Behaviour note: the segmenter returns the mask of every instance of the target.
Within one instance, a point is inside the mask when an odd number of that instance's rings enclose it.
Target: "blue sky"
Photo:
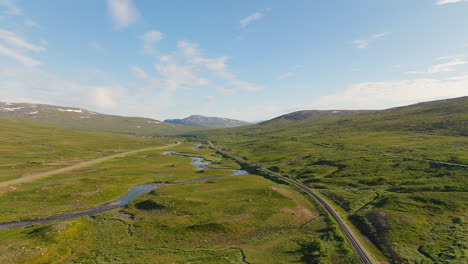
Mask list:
[[[77,107],[112,114],[150,117],[159,119],[180,118],[193,114],[228,117],[252,121],[266,119],[292,111],[306,109],[381,109],[424,101],[468,95],[468,0],[334,0],[312,1],[308,0],[268,1],[243,0],[233,1],[205,0],[196,1],[108,0],[87,0],[73,1],[51,0],[0,0],[0,101],[43,103]]]

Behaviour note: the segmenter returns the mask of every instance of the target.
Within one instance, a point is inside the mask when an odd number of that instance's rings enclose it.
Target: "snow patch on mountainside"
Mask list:
[[[81,113],[84,111],[81,109],[77,110],[73,109],[65,109],[57,108],[57,110],[64,112],[72,112]]]
[[[24,108],[26,107],[18,107],[10,108],[6,107],[2,107],[0,108],[4,111],[14,111],[19,110]]]

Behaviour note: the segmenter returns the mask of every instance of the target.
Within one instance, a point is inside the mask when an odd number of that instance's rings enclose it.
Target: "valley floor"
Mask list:
[[[315,203],[288,186],[276,183],[255,175],[237,175],[178,185],[166,186],[138,197],[123,209],[118,208],[105,213],[0,231],[0,263],[285,263],[290,262],[317,263],[358,263],[336,226],[332,224],[327,214]],[[153,182],[173,182],[212,176],[230,174],[227,170],[216,170],[194,171],[189,158],[161,155],[162,150],[150,150],[103,162],[88,168],[64,173],[14,185],[14,189],[9,188],[0,195],[1,222],[43,217],[88,208],[116,198],[134,185]],[[169,149],[182,154],[202,156],[211,161],[214,168],[238,168],[237,164],[216,154],[207,148],[193,149],[193,144],[182,144]],[[14,200],[15,207],[7,206]]]

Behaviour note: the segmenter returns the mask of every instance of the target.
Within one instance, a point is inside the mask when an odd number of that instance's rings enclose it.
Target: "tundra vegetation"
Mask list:
[[[201,132],[196,135],[199,139],[210,140],[226,151],[255,164],[260,164],[315,189],[335,205],[361,233],[373,242],[388,259],[395,263],[466,263],[468,259],[468,225],[466,221],[468,196],[467,192],[468,160],[468,97],[427,103],[375,112],[352,115],[319,118],[315,115],[310,117],[292,118],[281,118],[258,125],[225,130]]]
[[[280,263],[291,262],[314,263],[358,263],[338,229],[325,212],[313,201],[286,185],[276,183],[257,175],[238,175],[178,185],[165,186],[138,197],[127,206],[92,216],[86,216],[0,231],[0,263]],[[207,148],[193,149],[196,144],[188,142],[165,149],[151,150],[111,159],[86,167],[11,185],[3,186],[0,190],[0,222],[39,218],[91,208],[122,196],[133,186],[155,182],[168,183],[211,176],[229,175],[233,172],[227,168],[240,168],[232,160],[226,159]],[[13,157],[3,157],[9,162],[24,163],[37,157],[26,155],[47,144],[47,150],[56,154],[29,164],[26,171],[21,165],[9,169],[18,177],[25,173],[32,173],[65,166],[72,163],[133,149],[173,144],[173,140],[154,140],[110,134],[67,130],[36,124],[28,121],[4,118],[7,129],[0,131],[2,138],[28,142],[31,147],[13,149],[11,140],[1,142],[3,148],[17,155]],[[180,154],[201,156],[210,161],[216,170],[195,171],[188,157],[161,155],[166,149]],[[65,162],[53,166],[46,164],[54,162],[54,158]],[[56,137],[55,141],[45,140],[49,137]],[[5,176],[4,180],[14,178]]]
[[[224,176],[233,173],[228,169],[239,169],[241,165],[203,145],[197,150],[195,142],[212,142],[218,147],[253,164],[258,164],[304,184],[318,192],[330,202],[352,227],[360,231],[376,248],[367,243],[374,257],[394,263],[467,263],[468,226],[466,222],[468,161],[468,98],[464,97],[381,111],[339,113],[315,111],[289,115],[257,125],[228,129],[191,132],[179,138],[162,138],[154,139],[66,129],[10,117],[1,117],[0,142],[0,178],[4,181],[126,151],[173,144],[177,140],[183,143],[166,148],[150,150],[114,158],[85,167],[19,183],[0,186],[0,222],[40,218],[92,208],[120,197],[134,186],[149,183],[172,183],[211,176]],[[167,185],[137,197],[127,206],[98,214],[0,231],[0,263],[319,263],[359,263],[336,224],[313,198],[272,177],[253,174],[221,177],[183,184]],[[163,150],[190,156],[201,156],[210,161],[212,170],[195,171],[188,157],[162,155]]]

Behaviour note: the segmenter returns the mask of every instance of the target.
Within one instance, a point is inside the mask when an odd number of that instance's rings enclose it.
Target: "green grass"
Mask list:
[[[35,173],[47,171],[114,154],[154,146],[158,146],[171,144],[162,140],[147,139],[121,135],[92,132],[88,132],[57,128],[32,122],[26,120],[4,117],[0,117],[1,126],[0,131],[0,171],[0,181],[4,181]]]
[[[328,217],[315,203],[288,186],[275,183],[256,175],[240,175],[180,185],[167,186],[138,197],[124,211],[116,210],[97,215],[94,219],[83,217],[41,225],[0,231],[0,263],[11,260],[15,263],[242,263],[242,251],[249,263],[285,263],[289,262],[312,263],[358,263],[334,225],[330,223]],[[0,208],[8,208],[7,194],[15,194],[21,200],[12,212],[1,212],[2,218],[41,216],[56,212],[72,211],[108,200],[118,196],[131,186],[152,181],[176,181],[213,175],[225,175],[227,171],[219,170],[196,172],[190,164],[190,159],[173,156],[164,156],[154,150],[99,164],[102,169],[81,173],[77,172],[66,175],[59,175],[20,185],[16,191],[1,195]],[[192,150],[193,144],[181,144],[172,150],[189,154],[199,152],[216,160],[224,166],[231,162],[222,160],[210,149]],[[31,191],[34,187],[41,189],[37,192]]]
[[[275,184],[258,176],[245,175],[218,179],[191,184],[165,187],[140,197],[122,212],[114,211],[98,215],[95,219],[82,218],[31,227],[0,231],[2,253],[0,261],[11,258],[17,263],[42,263],[46,262],[61,263],[242,263],[241,249],[250,263],[283,263],[292,262],[315,263],[300,261],[306,258],[312,259],[311,251],[303,251],[304,247],[314,248],[323,253],[320,257],[324,263],[350,263],[355,261],[349,249],[343,248],[343,242],[335,241],[327,227],[325,220],[310,203],[288,187]],[[141,207],[142,203],[158,205]]]
[[[274,168],[284,175],[297,180],[317,190],[340,207],[342,211],[359,230],[376,244],[385,255],[396,263],[463,263],[467,261],[466,218],[468,195],[466,182],[468,171],[468,97],[424,104],[374,113],[343,117],[332,117],[320,120],[279,120],[249,127],[203,132],[195,134],[201,140],[208,139],[226,151],[251,162]],[[461,164],[466,166],[442,165],[436,161]],[[454,230],[460,236],[452,234],[449,230]]]
[[[111,160],[77,170],[46,177],[27,182],[11,185],[0,197],[0,221],[10,221],[42,217],[89,208],[115,199],[126,193],[130,188],[137,185],[155,182],[176,182],[191,179],[219,175],[231,174],[231,171],[223,170],[196,172],[190,164],[191,159],[172,156],[161,155],[162,150],[151,150]],[[13,203],[14,207],[8,206]]]
[[[467,98],[451,100],[362,115],[298,121],[280,120],[261,125],[199,133],[195,135],[201,140],[210,139],[225,150],[252,163],[260,163],[313,188],[339,207],[337,211],[373,242],[386,257],[396,263],[466,263],[468,254],[466,217],[467,207],[466,167],[442,164],[433,161],[468,164],[468,140],[466,136]],[[180,185],[166,186],[139,197],[126,208],[103,213],[94,218],[84,217],[35,226],[0,231],[0,263],[137,263],[242,263],[242,251],[249,263],[357,263],[336,225],[315,201],[291,188],[254,175],[242,175]],[[226,170],[194,171],[189,158],[161,155],[162,150],[154,150],[118,158],[73,171],[18,184],[0,190],[0,222],[40,217],[89,208],[117,198],[136,185],[158,181],[174,182],[208,176],[229,174]],[[3,178],[15,177],[48,168],[46,164],[28,156],[31,151],[40,152],[43,144],[53,151],[38,154],[47,158],[47,163],[56,162],[61,154],[67,162],[95,158],[98,152],[111,153],[166,143],[160,141],[58,129],[12,119],[3,119],[6,125],[0,131],[4,136],[0,145],[11,156],[1,157],[1,165],[32,160],[37,162],[27,166],[4,170]],[[204,147],[194,151],[190,142],[167,149],[181,154],[203,156],[217,168],[238,168],[237,164]]]

